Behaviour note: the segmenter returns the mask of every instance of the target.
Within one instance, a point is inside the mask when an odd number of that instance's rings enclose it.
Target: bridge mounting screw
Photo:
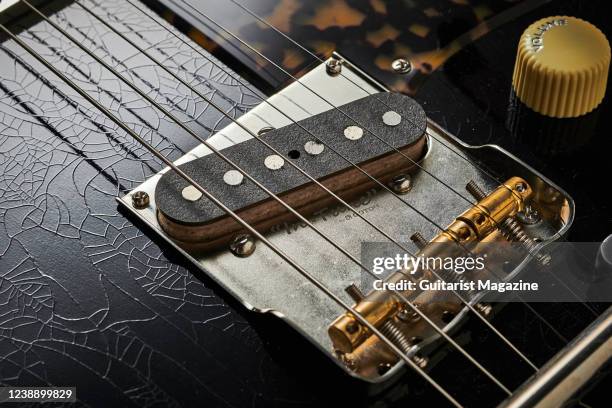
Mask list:
[[[394,72],[398,74],[406,74],[411,72],[412,70],[412,66],[409,60],[408,60],[404,58],[398,58],[391,63],[391,67]]]
[[[236,237],[231,243],[229,249],[235,256],[243,258],[252,255],[255,250],[256,246],[254,238],[249,234],[241,234]]]
[[[132,203],[135,209],[143,209],[149,206],[150,203],[150,199],[149,194],[143,191],[136,191],[132,196]]]
[[[341,73],[343,61],[339,59],[330,59],[326,64],[326,69],[327,73],[331,76],[335,76]]]
[[[406,194],[411,190],[413,185],[411,176],[408,174],[401,174],[392,178],[389,184],[392,190],[397,194]]]
[[[522,224],[531,225],[538,223],[542,219],[537,209],[530,205],[526,205],[525,210],[517,214],[517,218]]]

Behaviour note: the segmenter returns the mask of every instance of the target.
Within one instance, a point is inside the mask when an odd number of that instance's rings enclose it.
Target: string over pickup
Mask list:
[[[276,225],[297,219],[285,207],[252,181],[254,179],[303,216],[308,216],[323,208],[337,204],[329,190],[346,201],[357,197],[379,184],[387,185],[396,175],[411,172],[426,151],[426,116],[421,106],[411,98],[400,94],[378,93],[278,129],[265,129],[259,136],[223,150],[224,155],[245,170],[241,173],[217,155],[208,155],[179,166],[245,220],[263,233]],[[163,229],[184,248],[198,251],[226,247],[230,241],[244,232],[242,227],[194,189],[172,170],[162,176],[156,188],[155,199],[158,206],[158,220]],[[325,186],[328,192],[313,180]],[[262,140],[278,152],[271,150]]]

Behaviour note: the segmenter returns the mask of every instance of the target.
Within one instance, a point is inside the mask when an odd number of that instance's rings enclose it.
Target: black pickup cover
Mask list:
[[[393,151],[388,145],[399,148],[415,143],[424,133],[426,128],[426,118],[423,108],[413,99],[402,94],[379,93],[322,113],[265,134],[261,137],[289,160],[293,160],[298,166],[317,180],[347,168],[351,165],[327,146],[321,154],[314,156],[304,152],[305,142],[315,140],[314,136],[354,163],[362,163]],[[224,173],[234,168],[214,153],[185,164],[179,167],[219,200],[233,210],[240,210],[270,197],[247,178],[239,186],[230,186],[223,181]],[[264,159],[274,153],[261,142],[254,138],[222,150],[224,154],[262,184],[278,195],[312,182],[287,162],[280,170],[270,170],[264,164]],[[189,184],[173,171],[168,171],[160,180],[156,188],[155,199],[159,210],[167,217],[179,223],[191,225],[204,224],[226,214],[205,196],[194,202],[182,198],[182,190]],[[364,129],[363,137],[358,140],[349,140],[344,135],[344,129],[349,126],[358,126]],[[382,118],[387,111],[394,111],[401,115],[401,122],[396,126],[385,125]],[[299,152],[299,158],[288,159],[290,150]]]

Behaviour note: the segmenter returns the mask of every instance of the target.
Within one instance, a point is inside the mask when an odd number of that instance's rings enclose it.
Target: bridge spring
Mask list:
[[[404,334],[401,330],[393,321],[389,319],[382,324],[380,331],[388,338],[399,348],[405,353],[408,353],[412,346],[410,341]]]

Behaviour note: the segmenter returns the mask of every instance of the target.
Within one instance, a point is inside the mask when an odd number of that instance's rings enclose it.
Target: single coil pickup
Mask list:
[[[285,127],[263,133],[259,137],[285,157],[276,154],[255,138],[222,150],[222,154],[242,168],[240,173],[222,158],[213,153],[181,165],[180,168],[257,230],[264,232],[279,224],[295,220],[296,216],[245,176],[248,174],[302,215],[306,216],[338,203],[336,199],[290,164],[289,159],[308,175],[345,200],[351,200],[378,185],[370,177],[385,185],[398,174],[411,172],[426,150],[426,116],[421,106],[412,99],[401,94],[379,93],[342,106]],[[155,200],[158,207],[158,219],[163,229],[185,249],[206,251],[222,247],[237,235],[244,232],[242,227],[208,199],[192,189],[185,180],[170,170],[163,175],[156,187]]]

